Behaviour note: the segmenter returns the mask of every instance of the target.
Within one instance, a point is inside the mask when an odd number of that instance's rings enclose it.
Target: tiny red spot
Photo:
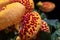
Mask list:
[[[33,34],[32,28],[31,30],[30,28],[30,32]]]
[[[29,33],[30,35],[30,32]]]
[[[33,28],[32,26],[33,30],[34,32],[35,30],[34,26]]]
[[[39,19],[39,17],[36,18]]]
[[[30,36],[27,37],[30,38]]]
[[[22,33],[25,35],[26,35],[26,32]]]
[[[30,28],[30,25],[26,26],[29,28]]]
[[[25,27],[24,32],[28,32],[28,29],[26,28]]]
[[[37,25],[34,26],[37,27]]]

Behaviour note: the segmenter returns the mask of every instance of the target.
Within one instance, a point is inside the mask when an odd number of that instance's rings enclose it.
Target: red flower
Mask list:
[[[43,19],[42,21],[42,27],[39,29],[41,30],[45,32],[51,33],[50,32],[50,30],[48,25]]]

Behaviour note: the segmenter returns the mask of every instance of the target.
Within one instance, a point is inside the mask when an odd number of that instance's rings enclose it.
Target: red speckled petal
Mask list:
[[[22,18],[23,21],[21,21],[22,25],[22,29],[19,31],[23,30],[23,32],[19,32],[19,37],[20,35],[21,34],[24,36],[20,39],[26,39],[30,40],[29,39],[35,36],[38,32],[40,28],[41,24],[41,19],[39,14],[35,12],[29,12],[31,13],[26,13]],[[37,15],[38,15],[38,16],[37,17]],[[27,22],[28,22],[28,23],[27,24]],[[25,35],[25,38],[24,37]]]
[[[31,12],[33,9],[31,3],[30,5],[30,0],[10,0],[11,3],[15,2],[19,2],[25,6],[26,8],[26,12]]]
[[[43,19],[42,22],[42,27],[39,29],[45,32],[50,32],[49,26],[47,24]]]

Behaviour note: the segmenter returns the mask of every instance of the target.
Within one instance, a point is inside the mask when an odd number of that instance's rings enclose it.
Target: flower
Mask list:
[[[37,34],[40,29],[41,25],[41,17],[40,16],[37,12],[33,11],[35,12],[30,12],[29,14],[29,12],[24,15],[21,22],[22,23],[22,27],[20,28],[19,35],[20,36],[22,40],[28,40],[32,38]]]

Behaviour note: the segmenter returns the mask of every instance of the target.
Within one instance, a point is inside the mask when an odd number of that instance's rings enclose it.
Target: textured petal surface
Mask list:
[[[19,35],[21,38],[21,39],[26,40],[34,37],[38,32],[41,26],[41,19],[40,15],[36,12],[30,12],[32,13],[28,13],[24,15],[21,22],[22,22],[22,26],[20,30]]]

